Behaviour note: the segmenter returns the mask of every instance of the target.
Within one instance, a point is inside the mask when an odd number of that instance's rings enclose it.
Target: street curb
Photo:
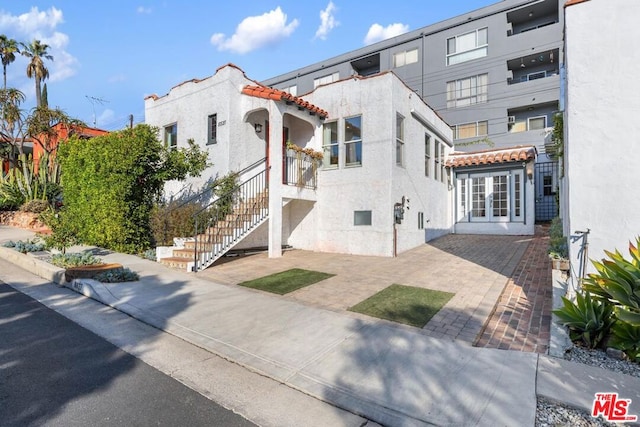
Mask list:
[[[19,267],[61,286],[63,286],[65,282],[65,269],[58,267],[29,255],[21,253],[13,249],[4,247],[0,247],[0,257],[18,266]]]

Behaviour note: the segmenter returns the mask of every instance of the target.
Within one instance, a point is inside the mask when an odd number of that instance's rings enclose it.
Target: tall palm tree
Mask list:
[[[43,59],[53,60],[53,56],[48,53],[49,45],[42,43],[38,40],[33,40],[29,45],[21,43],[23,50],[20,52],[31,60],[27,66],[26,72],[28,78],[34,78],[35,82],[36,96],[36,106],[40,107],[42,103],[41,81],[46,79],[49,75],[48,69],[44,65]]]
[[[2,63],[3,69],[4,84],[3,88],[6,89],[7,85],[7,74],[6,70],[8,65],[15,61],[16,57],[15,54],[19,53],[18,44],[16,40],[8,38],[6,35],[2,34],[0,36],[0,58]]]

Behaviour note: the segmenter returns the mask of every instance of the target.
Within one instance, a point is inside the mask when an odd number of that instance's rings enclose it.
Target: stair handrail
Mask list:
[[[205,196],[205,194],[214,192],[215,186],[212,185],[208,185],[205,189],[183,201],[175,206],[168,209],[164,214],[165,221],[164,222],[163,239],[163,243],[165,243],[167,238],[167,219],[171,213],[180,208],[200,198]],[[267,157],[264,157],[260,159],[240,170],[237,174],[239,176],[257,167],[262,164],[266,164]],[[184,187],[178,194],[182,192],[186,187]],[[214,199],[209,203],[213,202],[218,199]],[[200,212],[199,210],[196,214]]]
[[[194,220],[194,262],[193,271],[198,271],[199,267],[199,260],[201,252],[198,243],[198,236],[200,233],[198,221],[199,215],[210,209],[222,199],[231,196],[235,196],[239,194],[245,197],[246,200],[240,200],[240,202],[249,200],[264,192],[268,188],[267,175],[268,168],[257,173],[216,198],[196,212],[193,216]],[[215,215],[216,216],[206,219],[206,223],[202,228],[206,231],[215,223],[226,217],[230,212],[223,211],[221,218],[218,211]],[[225,242],[223,246],[228,246],[236,239],[245,234],[246,230],[242,230],[239,234],[235,231],[232,241]],[[265,218],[268,212],[268,208],[263,208],[261,213],[258,213],[259,221]],[[245,188],[249,188],[254,191],[247,194],[242,191]],[[239,201],[233,199],[234,204]]]

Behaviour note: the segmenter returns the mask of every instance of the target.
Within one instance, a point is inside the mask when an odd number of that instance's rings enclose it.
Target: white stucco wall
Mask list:
[[[640,199],[637,188],[637,180],[640,167],[640,144],[638,140],[640,133],[640,80],[637,75],[640,64],[640,52],[636,47],[640,34],[638,23],[640,4],[637,0],[591,0],[565,8],[567,85],[565,111],[565,130],[566,178],[564,195],[567,199],[565,225],[565,231],[576,237],[575,231],[590,229],[588,255],[592,259],[602,259],[605,250],[619,249],[626,254],[628,242],[640,234]],[[578,274],[580,239],[569,246],[574,275]],[[589,262],[587,271],[594,271]]]
[[[264,132],[260,135],[255,132],[253,125],[255,121],[266,119],[266,112],[259,113],[249,121],[243,121],[244,113],[253,104],[256,109],[264,108],[265,100],[240,95],[242,87],[253,82],[244,77],[242,72],[236,68],[227,66],[219,69],[215,75],[202,80],[194,80],[185,82],[172,88],[168,94],[157,98],[149,97],[145,99],[145,123],[159,128],[159,138],[164,139],[164,127],[177,122],[178,148],[187,147],[187,141],[192,138],[199,147],[209,152],[209,162],[213,164],[203,172],[200,177],[188,179],[184,182],[169,182],[165,187],[165,193],[168,198],[176,194],[186,186],[193,192],[198,192],[214,179],[231,171],[238,171],[265,156]],[[217,113],[217,143],[208,145],[208,116]]]
[[[305,99],[328,111],[331,115],[326,121],[338,120],[339,140],[344,142],[344,119],[362,114],[362,166],[344,167],[344,149],[340,153],[340,168],[320,170],[314,221],[317,238],[316,244],[310,250],[368,255],[392,256],[394,248],[393,227],[393,206],[404,197],[410,201],[403,223],[398,226],[397,252],[401,252],[424,243],[426,230],[418,228],[418,212],[424,212],[425,226],[441,233],[451,231],[451,221],[448,185],[424,176],[424,139],[425,127],[412,117],[412,111],[417,111],[450,141],[452,130],[392,73],[364,79],[349,79],[317,88],[312,94],[305,95]],[[396,166],[395,149],[395,119],[397,111],[405,117],[405,166]],[[354,211],[371,211],[372,225],[354,226]],[[322,132],[319,128],[316,134],[316,148],[321,149]],[[291,241],[299,241],[294,230]]]

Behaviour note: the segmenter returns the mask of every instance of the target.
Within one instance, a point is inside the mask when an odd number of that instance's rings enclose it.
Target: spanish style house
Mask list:
[[[190,139],[208,151],[212,165],[198,178],[166,185],[167,198],[178,198],[185,192],[197,192],[206,188],[215,178],[238,171],[240,184],[234,206],[196,232],[194,239],[165,258],[168,264],[197,270],[210,264],[231,247],[268,246],[271,258],[281,256],[283,244],[306,250],[381,256],[392,256],[450,232],[533,234],[533,183],[531,173],[536,150],[532,146],[475,153],[453,153],[452,129],[412,90],[391,71],[367,76],[354,76],[319,86],[301,97],[262,85],[250,79],[236,66],[230,64],[220,68],[209,78],[184,82],[162,97],[152,95],[145,99],[146,123],[159,127],[168,146],[183,147]]]

